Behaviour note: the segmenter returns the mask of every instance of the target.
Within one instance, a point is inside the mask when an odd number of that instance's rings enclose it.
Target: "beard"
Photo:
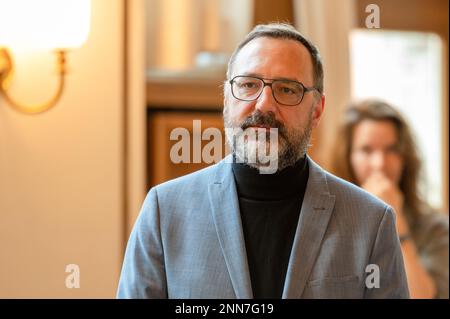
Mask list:
[[[260,161],[260,157],[255,155],[264,150],[270,154],[268,159],[271,163],[276,162],[278,172],[287,167],[292,166],[300,159],[305,156],[307,152],[312,131],[312,121],[313,107],[309,112],[307,122],[305,128],[293,128],[289,129],[281,122],[275,118],[275,114],[272,112],[263,113],[258,110],[246,118],[240,123],[233,122],[229,114],[229,109],[225,105],[224,112],[224,123],[226,128],[232,128],[225,130],[227,141],[232,153],[238,161],[260,170],[267,166],[267,157],[264,162]],[[254,126],[271,127],[270,132],[267,132],[265,138],[261,139],[259,134],[253,134],[249,137],[245,139],[239,138],[239,134]],[[277,130],[276,139],[270,138],[274,136],[273,128]],[[276,152],[268,152],[273,146]],[[273,145],[274,141],[278,145]]]

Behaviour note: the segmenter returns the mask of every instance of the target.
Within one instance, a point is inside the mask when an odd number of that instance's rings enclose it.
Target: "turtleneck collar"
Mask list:
[[[288,167],[273,174],[260,174],[258,169],[249,166],[243,163],[239,163],[233,162],[232,168],[236,183],[238,194],[241,197],[257,200],[279,200],[303,194],[305,190],[309,174],[308,162],[304,156],[293,166]]]

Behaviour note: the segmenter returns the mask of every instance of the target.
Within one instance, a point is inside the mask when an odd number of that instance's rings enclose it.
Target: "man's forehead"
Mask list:
[[[309,51],[299,42],[295,40],[264,37],[260,37],[253,40],[246,44],[237,55],[234,64],[233,70],[234,75],[245,73],[250,74],[272,73],[278,77],[293,78],[300,80],[299,76],[303,77],[312,72],[312,60]]]

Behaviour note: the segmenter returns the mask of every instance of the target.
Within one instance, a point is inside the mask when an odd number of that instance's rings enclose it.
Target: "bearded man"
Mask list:
[[[328,173],[311,160],[307,154],[311,132],[319,123],[325,104],[322,63],[317,48],[294,28],[285,24],[257,25],[238,46],[230,58],[224,90],[224,121],[231,154],[219,163],[197,172],[156,186],[149,191],[128,242],[117,294],[119,298],[409,298],[408,287],[392,208],[363,190]]]

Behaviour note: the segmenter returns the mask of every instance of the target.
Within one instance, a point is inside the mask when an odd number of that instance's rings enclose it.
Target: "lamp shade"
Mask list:
[[[91,10],[91,0],[0,0],[0,46],[16,47],[21,48],[66,49],[75,48],[81,46],[86,40],[88,36],[90,28]]]

